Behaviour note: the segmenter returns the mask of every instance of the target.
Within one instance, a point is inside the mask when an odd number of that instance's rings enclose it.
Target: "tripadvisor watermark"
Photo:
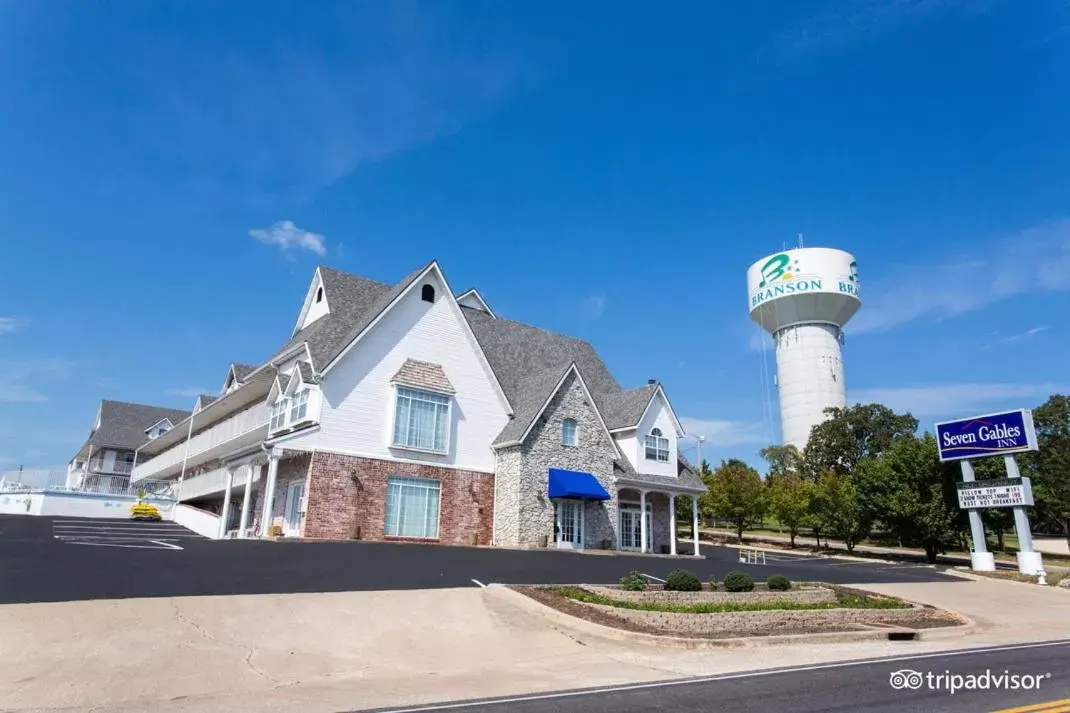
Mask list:
[[[902,669],[890,672],[889,681],[892,688],[898,690],[933,690],[946,691],[950,696],[960,691],[1011,690],[1039,690],[1043,681],[1051,678],[1051,672],[1018,674],[1006,670],[993,672],[990,668],[979,674],[965,674],[953,673],[948,670],[940,673],[930,671],[924,672],[908,669]]]

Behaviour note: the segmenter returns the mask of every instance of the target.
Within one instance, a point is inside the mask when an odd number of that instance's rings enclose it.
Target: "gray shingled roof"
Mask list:
[[[232,366],[233,367],[236,379],[240,382],[245,380],[250,373],[256,370],[256,366],[245,364],[234,363]]]
[[[287,374],[279,373],[277,376],[279,383],[279,392],[285,392],[286,389],[289,383],[290,378]]]
[[[145,430],[167,418],[175,425],[190,416],[190,411],[141,404],[102,400],[100,408],[100,427],[91,434],[83,448],[87,445],[132,450],[137,449],[146,439]]]
[[[455,389],[444,372],[441,365],[409,358],[403,364],[396,374],[391,378],[391,382],[395,382],[403,385],[427,389],[444,393],[455,393]]]
[[[570,365],[574,361],[609,429],[637,425],[657,386],[648,385],[632,390],[623,390],[593,348],[588,342],[508,320],[493,317],[479,310],[462,306],[462,310],[514,410],[514,416],[495,441],[496,445],[514,441],[524,433]]]
[[[297,366],[300,377],[303,382],[307,384],[311,384],[314,383],[313,378],[312,366],[306,361],[297,361]]]
[[[326,267],[321,265],[320,272],[330,312],[298,332],[274,354],[273,358],[307,341],[314,369],[320,372],[335,357],[428,267],[422,267],[393,287]]]
[[[618,484],[626,486],[630,484],[658,486],[674,490],[683,490],[695,492],[706,492],[707,488],[688,462],[682,456],[677,460],[678,476],[674,478],[670,476],[637,473],[626,459],[619,459],[614,463],[616,476]]]

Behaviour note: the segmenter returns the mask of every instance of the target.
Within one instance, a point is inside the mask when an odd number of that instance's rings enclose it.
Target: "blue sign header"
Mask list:
[[[1009,455],[1038,449],[1031,411],[1027,410],[1017,410],[1008,412],[978,416],[960,420],[935,424],[936,433],[941,461],[952,461],[1000,455]]]

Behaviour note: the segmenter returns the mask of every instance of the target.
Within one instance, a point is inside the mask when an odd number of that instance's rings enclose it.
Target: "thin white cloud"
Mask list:
[[[966,415],[990,409],[1005,408],[1033,408],[1043,402],[1053,393],[1067,393],[1067,386],[1053,383],[1014,384],[1007,383],[951,383],[929,385],[848,390],[849,403],[880,403],[898,412],[909,412],[918,417],[927,416],[947,416]]]
[[[15,403],[42,403],[49,400],[48,396],[40,391],[39,382],[62,380],[70,377],[73,367],[73,362],[60,359],[35,359],[18,360],[0,359],[0,402]]]
[[[7,333],[16,331],[21,329],[28,325],[30,320],[26,318],[10,316],[0,316],[0,335]]]
[[[716,419],[703,419],[691,417],[681,417],[680,422],[687,434],[705,437],[704,447],[715,446],[727,447],[731,446],[761,444],[768,445],[772,442],[769,428],[762,421],[740,421]]]
[[[1032,328],[1020,333],[998,339],[997,342],[1002,344],[1019,342],[1029,340],[1037,334],[1047,330],[1049,326],[1045,325]]]
[[[1015,235],[970,245],[967,253],[946,255],[939,259],[919,261],[916,265],[898,267],[862,284],[862,308],[846,329],[851,334],[882,331],[920,319],[942,319],[968,313],[1013,296],[1070,290],[1070,219],[1062,219]]]
[[[151,45],[129,53],[126,64],[134,66],[152,102],[148,109],[123,116],[139,146],[181,165],[195,181],[197,193],[207,198],[232,195],[236,187],[264,205],[276,205],[280,196],[303,200],[362,166],[454,133],[493,110],[520,80],[519,50],[506,39],[470,27],[458,27],[434,3],[389,2],[385,3],[341,3],[312,11],[329,21],[336,42],[307,42],[291,15],[266,9],[258,24],[258,42],[248,50],[220,40],[191,45],[178,33],[157,33]],[[210,11],[204,10],[203,20],[211,21]]]
[[[326,254],[325,238],[323,235],[299,228],[291,220],[281,220],[266,228],[251,229],[248,234],[265,244],[277,246],[286,254],[299,249],[308,250],[318,255],[322,256]]]
[[[184,387],[180,388],[172,388],[165,391],[169,395],[180,396],[192,398],[195,398],[203,394],[210,394],[214,393],[214,390],[201,387]]]
[[[608,301],[606,297],[602,296],[591,296],[580,301],[580,308],[581,312],[585,317],[592,318],[598,318],[604,314],[608,305]]]

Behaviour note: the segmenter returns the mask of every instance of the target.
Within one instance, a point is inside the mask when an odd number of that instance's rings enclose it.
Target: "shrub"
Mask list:
[[[716,591],[720,589],[722,585],[715,577],[711,577],[709,581],[708,580],[708,585],[711,591]]]
[[[725,589],[730,592],[747,592],[754,590],[754,581],[752,577],[746,573],[741,571],[732,571],[725,576],[723,582]]]
[[[787,591],[791,589],[792,585],[789,579],[782,575],[774,574],[767,578],[766,583],[769,590],[778,591]]]
[[[698,577],[693,573],[687,570],[681,569],[676,569],[668,574],[664,585],[664,589],[670,591],[693,592],[702,590],[702,584]]]
[[[639,571],[633,571],[619,580],[621,588],[628,591],[645,591],[647,588],[647,580]]]

